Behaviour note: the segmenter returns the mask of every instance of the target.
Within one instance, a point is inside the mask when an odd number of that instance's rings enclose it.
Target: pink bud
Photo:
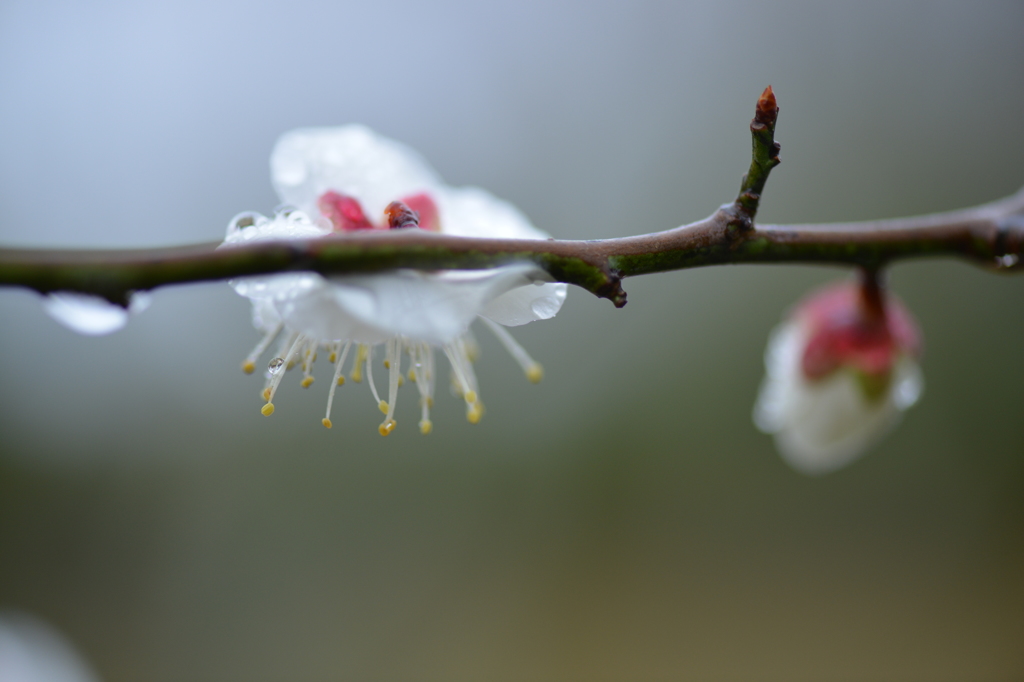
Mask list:
[[[873,286],[849,282],[828,287],[801,301],[772,335],[765,359],[767,372],[753,416],[760,430],[774,435],[779,451],[789,464],[805,473],[823,473],[839,468],[859,456],[898,422],[902,412],[918,399],[922,385],[919,367],[920,335],[914,321],[902,303]]]

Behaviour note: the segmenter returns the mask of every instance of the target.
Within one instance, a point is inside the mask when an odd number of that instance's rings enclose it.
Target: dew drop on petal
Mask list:
[[[268,364],[268,370],[272,375],[276,375],[283,369],[285,365],[285,361],[279,357],[274,357]]]
[[[247,211],[238,214],[231,219],[227,231],[229,237],[243,229],[249,227],[256,225],[259,219],[264,216],[256,212]]]
[[[43,302],[44,311],[58,322],[72,330],[85,335],[102,335],[109,334],[124,327],[129,317],[129,311],[100,297],[71,292],[57,292],[47,296]],[[141,308],[145,307],[147,303],[141,302]]]
[[[552,296],[542,296],[531,302],[531,309],[534,315],[540,319],[549,319],[555,316],[561,308],[561,300]]]

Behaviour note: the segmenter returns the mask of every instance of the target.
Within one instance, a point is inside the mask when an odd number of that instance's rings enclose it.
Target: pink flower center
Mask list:
[[[438,206],[428,194],[422,193],[414,195],[392,202],[385,208],[383,221],[378,226],[371,222],[366,216],[361,205],[357,199],[332,190],[321,195],[317,203],[320,213],[329,220],[335,232],[348,232],[360,230],[398,229],[414,227],[435,232],[440,231]]]

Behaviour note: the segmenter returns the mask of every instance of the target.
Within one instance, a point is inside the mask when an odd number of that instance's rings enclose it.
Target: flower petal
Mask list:
[[[350,337],[365,343],[375,342],[373,337],[405,336],[437,345],[450,343],[466,331],[470,324],[485,306],[503,294],[517,288],[532,288],[531,280],[538,272],[530,263],[482,271],[427,273],[405,270],[385,275],[347,276],[330,280],[330,287],[338,308],[355,321],[357,326]],[[288,326],[303,325],[307,320],[291,317],[286,319]]]
[[[555,283],[536,281],[531,285],[517,287],[497,297],[482,307],[479,313],[482,316],[505,326],[516,326],[539,320],[553,318],[559,311],[566,297],[567,285],[563,283]]]
[[[303,128],[288,132],[278,140],[271,157],[272,182],[282,200],[312,215],[317,215],[316,203],[319,196],[330,190],[358,199],[371,220],[382,215],[385,207],[391,202],[401,197],[435,189],[441,184],[435,172],[417,152],[395,141],[379,136],[364,126],[350,125],[330,128]]]
[[[494,196],[485,190],[475,187],[449,188],[439,194],[439,207],[441,219],[441,231],[446,234],[469,237],[523,239],[548,239],[549,235],[533,226],[523,213],[511,204]]]

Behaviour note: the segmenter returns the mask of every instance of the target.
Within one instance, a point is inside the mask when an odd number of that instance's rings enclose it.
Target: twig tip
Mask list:
[[[772,86],[768,85],[759,97],[753,124],[761,124],[767,126],[773,126],[779,113],[779,109],[775,95]]]

